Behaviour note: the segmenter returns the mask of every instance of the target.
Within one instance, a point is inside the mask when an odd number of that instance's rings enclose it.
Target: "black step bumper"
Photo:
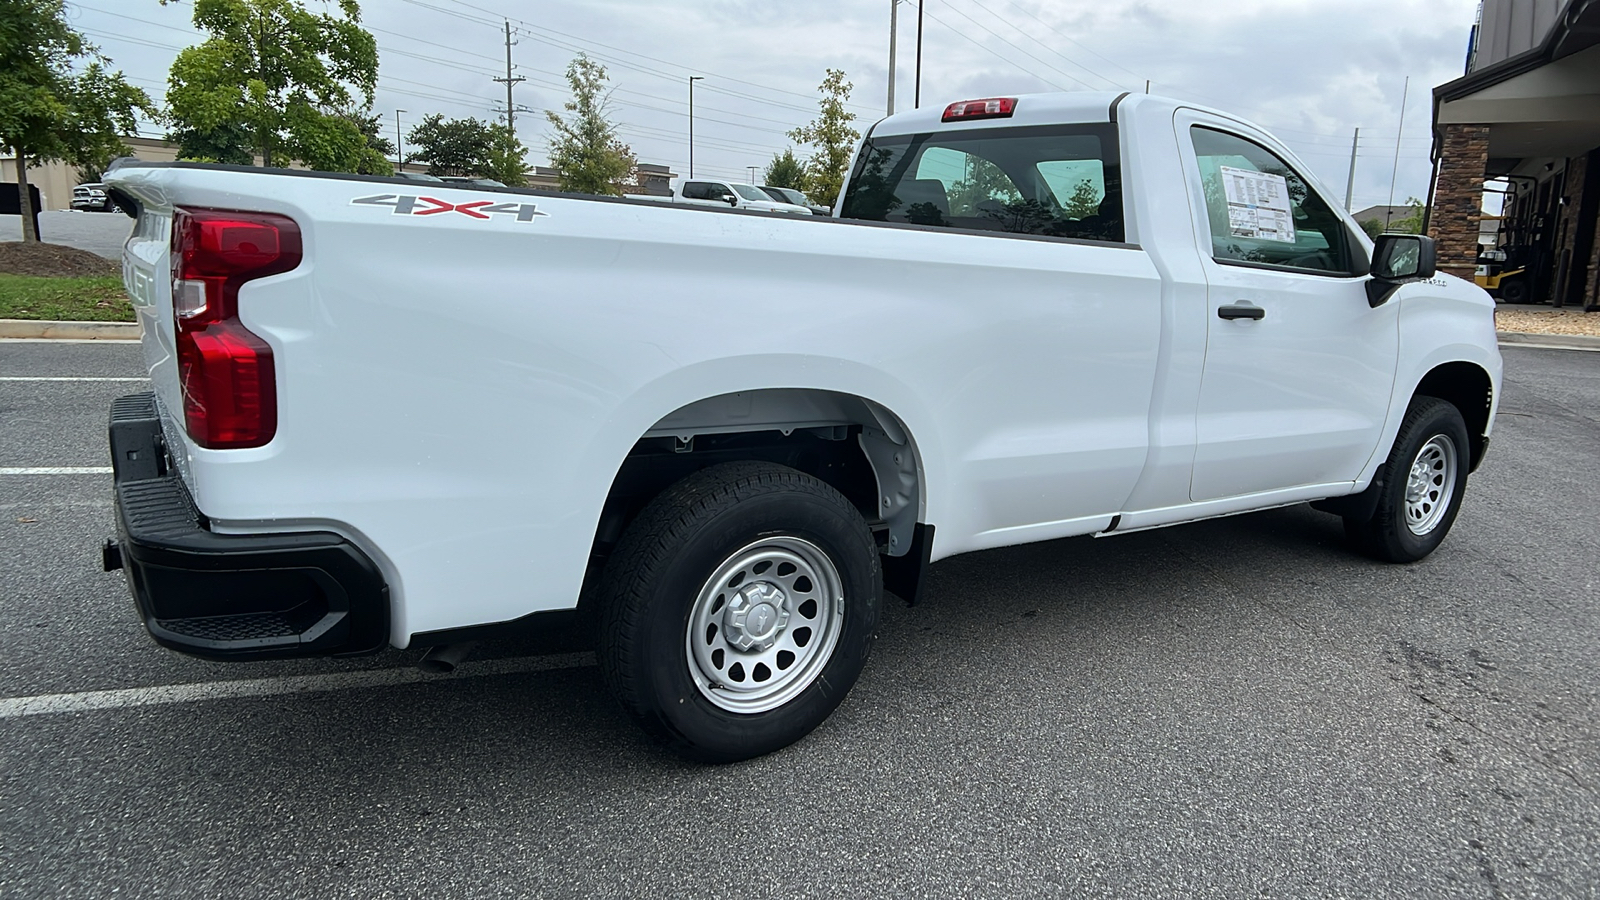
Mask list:
[[[374,652],[388,645],[389,591],[380,570],[366,554],[338,534],[322,532],[234,535],[211,532],[180,477],[170,469],[154,395],[146,393],[122,397],[112,403],[109,429],[114,475],[118,539],[104,549],[106,569],[123,568],[141,617],[154,640],[171,649],[211,659],[264,659],[351,655]]]

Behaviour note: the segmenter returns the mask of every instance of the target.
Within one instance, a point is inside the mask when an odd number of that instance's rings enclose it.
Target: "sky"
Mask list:
[[[921,102],[940,106],[956,100],[1058,90],[1145,90],[1243,115],[1280,137],[1341,200],[1349,171],[1352,131],[1361,128],[1353,208],[1388,202],[1427,196],[1432,87],[1460,76],[1479,0],[924,0]],[[886,113],[891,0],[361,0],[362,24],[376,36],[380,52],[379,84],[374,104],[392,138],[396,109],[404,131],[429,114],[487,119],[503,116],[505,89],[505,21],[512,23],[514,74],[528,79],[515,85],[516,127],[533,164],[545,164],[549,127],[542,113],[566,102],[565,66],[581,51],[607,66],[613,119],[641,162],[669,165],[678,175],[688,172],[688,77],[694,74],[694,174],[746,180],[791,143],[786,132],[816,117],[818,88],[828,68],[842,69],[854,86],[849,107],[861,131]],[[178,50],[203,39],[191,26],[192,1],[67,0],[70,22],[160,104],[169,67]],[[915,0],[899,0],[896,108],[910,109],[914,95],[918,12]],[[163,127],[150,122],[143,133],[160,137]],[[324,0],[303,0],[316,11]]]

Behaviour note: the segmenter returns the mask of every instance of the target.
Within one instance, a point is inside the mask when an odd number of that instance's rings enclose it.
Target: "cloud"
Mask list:
[[[1363,147],[1357,171],[1357,207],[1387,200],[1402,84],[1412,76],[1396,197],[1426,196],[1431,87],[1460,75],[1477,0],[1201,0],[1107,3],[1102,0],[926,0],[922,96],[929,106],[967,97],[1061,89],[1143,90],[1149,78],[1155,92],[1245,115],[1282,137],[1327,184],[1344,185],[1352,129],[1363,128]],[[519,133],[541,158],[547,129],[541,110],[560,108],[566,94],[562,71],[580,48],[606,64],[616,89],[614,113],[641,160],[687,167],[687,76],[706,75],[695,87],[696,168],[736,178],[790,144],[784,133],[815,115],[816,88],[827,68],[843,68],[856,86],[851,101],[863,127],[883,114],[887,89],[888,3],[883,0],[816,0],[806,3],[774,3],[769,0],[586,0],[550,0],[535,5],[519,0],[364,0],[361,11],[383,50],[377,109],[389,120],[402,107],[408,124],[431,112],[489,118],[504,102],[504,88],[490,79],[504,73],[504,17],[516,27],[517,102],[536,111],[518,116]],[[75,22],[140,84],[159,96],[175,49],[195,41],[187,6],[161,6],[154,0],[100,0],[71,6]],[[901,5],[897,96],[903,109],[913,96],[916,5]]]

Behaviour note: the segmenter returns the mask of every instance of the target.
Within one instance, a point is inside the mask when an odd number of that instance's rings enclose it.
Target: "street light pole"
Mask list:
[[[888,79],[887,100],[887,115],[893,115],[895,111],[896,59],[897,15],[900,0],[891,0],[891,13],[889,43]]]
[[[401,133],[400,118],[400,114],[409,110],[397,108],[395,112],[396,143],[397,149],[397,153],[396,170],[397,174],[403,172],[404,157],[403,154],[403,143]]]
[[[919,0],[918,7],[916,55],[914,98],[914,108],[920,108],[920,84],[922,65],[923,10],[926,0]]]
[[[758,166],[749,166],[745,167],[750,171],[750,182],[753,186],[756,183],[755,178],[755,174]]]
[[[705,76],[688,76],[688,110],[689,126],[688,130],[689,144],[689,170],[688,177],[692,179],[694,175],[693,113],[693,85],[695,81],[703,80]]]

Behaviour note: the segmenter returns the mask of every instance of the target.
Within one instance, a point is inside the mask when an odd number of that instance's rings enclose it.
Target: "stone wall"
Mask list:
[[[1482,215],[1483,184],[1488,160],[1489,127],[1485,125],[1451,124],[1445,126],[1439,173],[1430,220],[1429,234],[1438,244],[1438,267],[1441,271],[1471,280],[1476,268],[1479,228]]]

